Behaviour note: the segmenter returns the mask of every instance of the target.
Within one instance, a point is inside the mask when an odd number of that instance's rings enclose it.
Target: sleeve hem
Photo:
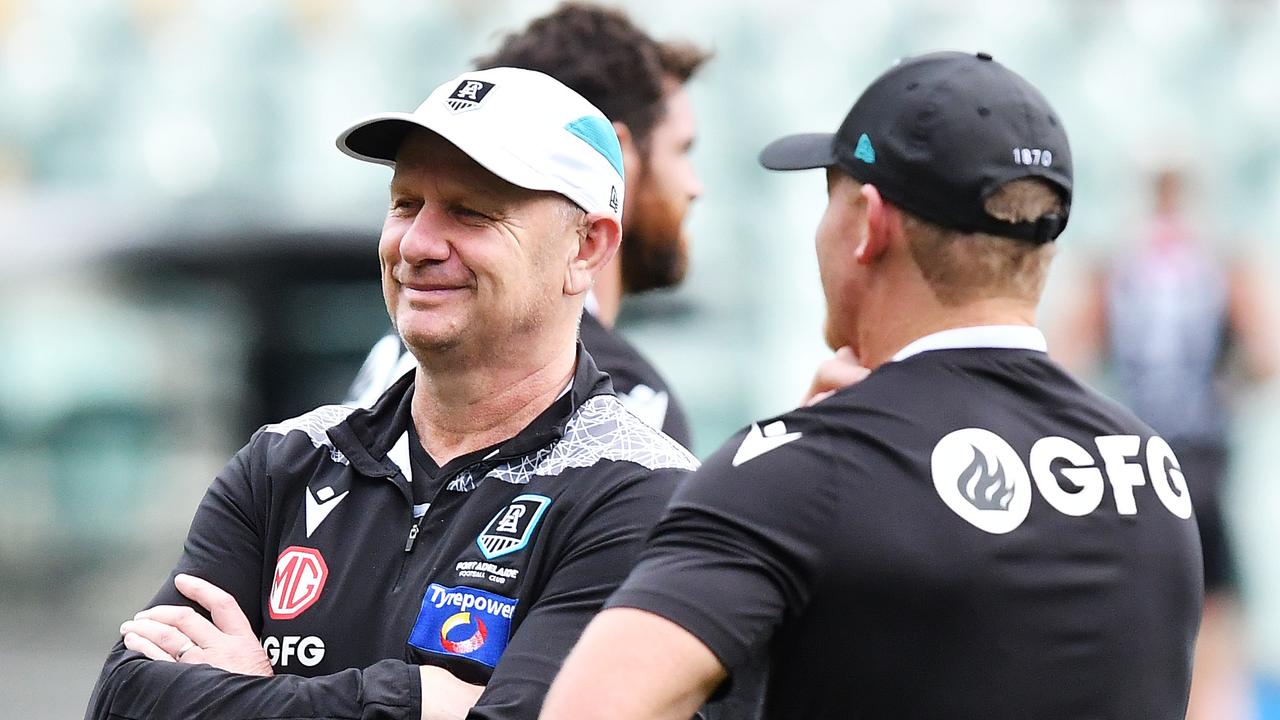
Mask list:
[[[749,650],[727,625],[715,617],[712,613],[676,598],[650,591],[624,587],[611,597],[605,605],[605,609],[617,607],[633,608],[652,613],[676,624],[694,636],[714,654],[726,670],[732,674],[732,669],[740,664],[750,655]]]

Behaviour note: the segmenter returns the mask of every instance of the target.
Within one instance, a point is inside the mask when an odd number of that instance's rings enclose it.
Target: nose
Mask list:
[[[452,250],[442,229],[439,212],[428,206],[421,209],[415,216],[400,241],[400,256],[407,263],[414,266],[432,262],[440,262],[448,259]]]
[[[703,195],[704,189],[702,183],[696,171],[690,169],[689,176],[688,194],[690,201],[695,200]]]

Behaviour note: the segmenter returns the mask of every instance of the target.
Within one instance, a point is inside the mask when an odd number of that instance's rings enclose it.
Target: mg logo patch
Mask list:
[[[1016,451],[1001,437],[985,429],[967,428],[949,433],[938,442],[932,454],[931,462],[934,485],[940,497],[949,508],[972,525],[991,534],[1004,534],[1016,529],[1028,516],[1031,497],[1031,481],[1026,468]]]
[[[326,581],[328,572],[326,563],[317,549],[292,546],[283,551],[277,561],[269,601],[269,614],[272,619],[286,620],[295,618],[311,606],[319,597]]]
[[[490,91],[496,86],[492,83],[471,79],[464,79],[448,98],[444,101],[454,114],[474,109],[482,102]]]
[[[497,513],[478,537],[476,542],[485,558],[489,560],[519,551],[528,545],[543,514],[552,501],[550,497],[534,494],[524,494],[517,497],[509,504]]]

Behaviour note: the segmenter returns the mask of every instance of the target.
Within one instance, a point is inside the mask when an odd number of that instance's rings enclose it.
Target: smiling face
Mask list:
[[[567,264],[576,252],[581,211],[559,194],[526,190],[498,178],[437,134],[418,128],[406,136],[397,153],[395,171],[390,190],[391,201],[379,243],[384,298],[392,321],[407,345],[421,361],[426,356],[462,348],[471,352],[504,353],[540,331],[547,323],[573,317],[576,311],[563,292]]]

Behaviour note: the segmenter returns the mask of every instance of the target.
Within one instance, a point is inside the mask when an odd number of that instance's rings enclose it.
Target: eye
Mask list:
[[[410,216],[416,213],[421,206],[421,202],[415,199],[407,197],[393,197],[389,209],[390,214],[398,216]]]
[[[464,222],[477,223],[487,222],[493,220],[490,216],[473,208],[462,205],[455,205],[452,209],[452,213]]]

